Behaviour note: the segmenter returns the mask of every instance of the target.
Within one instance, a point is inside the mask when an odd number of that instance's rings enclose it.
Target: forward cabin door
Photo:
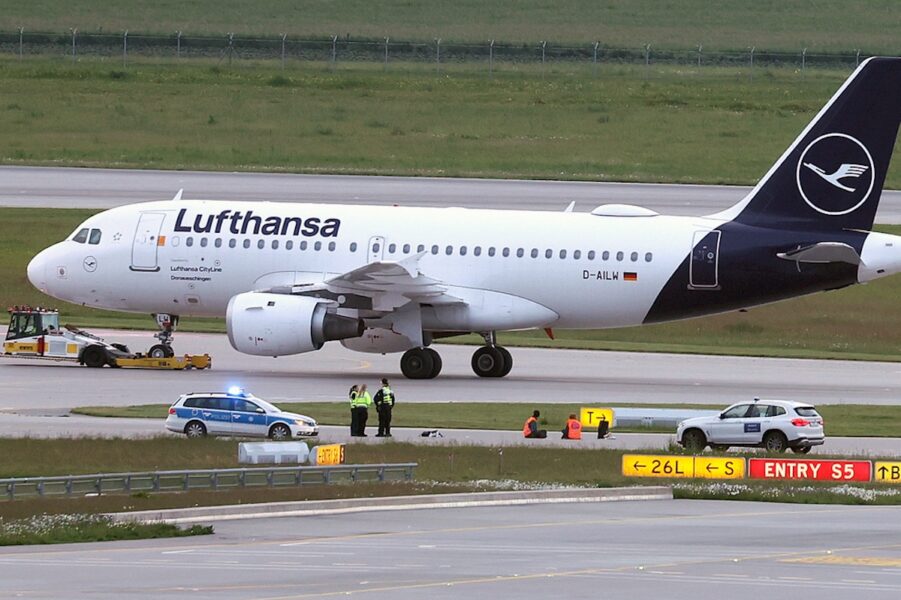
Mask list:
[[[689,287],[693,289],[718,289],[718,268],[721,231],[698,231],[694,233],[690,265],[690,276]]]
[[[133,242],[131,267],[131,271],[147,271],[154,272],[159,271],[158,258],[158,249],[165,241],[159,237],[166,214],[157,212],[143,212],[140,217]]]

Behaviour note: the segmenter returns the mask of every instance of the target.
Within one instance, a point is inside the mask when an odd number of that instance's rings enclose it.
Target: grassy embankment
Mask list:
[[[660,351],[881,360],[897,360],[901,352],[901,311],[897,310],[897,298],[901,296],[901,278],[893,277],[864,286],[857,286],[751,310],[747,313],[736,313],[681,322],[636,328],[587,331],[556,331],[557,341],[548,340],[541,331],[500,335],[501,343],[560,347],[647,351]],[[0,209],[0,282],[0,306],[22,303],[58,305],[66,321],[89,327],[152,328],[149,316],[114,313],[61,304],[38,293],[28,282],[25,274],[28,260],[41,249],[65,237],[93,211],[77,210],[38,211],[27,209]],[[182,330],[224,331],[223,322],[215,319],[187,319],[182,322]],[[901,227],[882,226],[879,230],[900,234]]]
[[[413,427],[417,428],[519,430],[526,417],[535,409],[541,410],[541,424],[551,432],[561,431],[567,417],[571,413],[579,414],[581,404],[456,403],[414,403],[398,405],[393,415],[392,424],[397,427]],[[829,436],[897,437],[901,434],[901,405],[883,406],[878,407],[847,404],[833,405],[818,405],[817,410],[824,418]],[[342,402],[304,402],[300,403],[280,403],[282,409],[312,416],[322,425],[346,425],[349,421],[348,406]],[[101,417],[165,418],[169,404],[155,404],[123,407],[81,407],[74,409],[75,413]],[[686,408],[716,411],[722,409],[723,405],[623,404],[622,407],[633,406],[645,408]],[[617,428],[616,432],[673,432],[672,428]]]
[[[160,523],[114,522],[107,516],[95,514],[40,514],[29,517],[5,520],[0,516],[0,546],[71,543],[183,537],[209,534],[213,533],[213,527],[200,525],[183,528],[176,525]]]
[[[278,489],[258,488],[161,494],[105,495],[93,497],[0,501],[0,517],[22,518],[37,514],[117,512],[195,506],[314,499],[451,492],[545,485],[564,485],[596,487],[670,483],[666,480],[647,480],[628,478],[621,475],[621,451],[531,447],[490,448],[486,447],[413,445],[388,441],[382,444],[348,444],[347,463],[381,463],[418,462],[414,483],[365,483]],[[136,440],[79,438],[66,440],[0,439],[0,477],[16,477],[110,472],[237,467],[237,441],[221,439],[188,440],[183,438],[161,438]],[[804,490],[791,483],[767,482],[763,484],[747,484],[760,499],[776,499],[777,491],[785,500],[801,502],[864,502],[860,498],[840,494],[827,485],[804,483]],[[868,502],[875,503],[901,503],[901,495],[881,494]],[[685,495],[715,494],[717,490],[706,487],[686,490]],[[892,485],[862,485],[863,490],[890,490]],[[729,498],[728,491],[715,497]]]
[[[819,0],[813,10],[809,3],[779,3],[777,11],[771,2],[748,3],[735,0],[717,3],[715,10],[706,0],[684,0],[676,4],[649,0],[612,1],[562,0],[551,5],[537,0],[519,0],[512,12],[505,3],[487,3],[477,0],[459,0],[455,2],[387,0],[376,3],[366,0],[345,0],[341,2],[276,0],[266,2],[264,11],[257,4],[233,0],[198,0],[187,3],[137,3],[126,0],[81,0],[65,3],[49,0],[33,0],[29,2],[5,3],[3,16],[9,30],[23,25],[27,31],[65,31],[74,26],[83,31],[148,31],[169,34],[177,30],[194,33],[224,34],[228,32],[258,35],[325,36],[335,34],[361,37],[407,39],[483,42],[487,40],[532,43],[542,40],[581,42],[599,40],[606,45],[635,47],[649,42],[656,47],[695,48],[699,42],[709,49],[745,49],[752,47],[798,51],[805,46],[814,51],[849,50],[860,47],[868,51],[896,52],[901,19],[892,0],[868,1],[866,9],[848,10],[848,3],[837,0]]]
[[[284,71],[268,67],[227,69],[202,60],[185,64],[121,66],[93,60],[74,64],[58,60],[0,60],[0,86],[11,91],[0,105],[0,163],[119,167],[567,179],[619,181],[750,184],[760,177],[847,76],[847,71],[816,70],[802,76],[790,69],[762,69],[752,81],[741,69],[658,67],[649,80],[643,67],[603,66],[597,78],[572,76],[570,68],[541,76],[537,69],[489,78],[466,65],[440,77],[427,69],[407,73],[383,72],[376,65],[354,65],[333,73],[315,64]],[[896,165],[888,175],[888,187],[901,187],[901,170]]]

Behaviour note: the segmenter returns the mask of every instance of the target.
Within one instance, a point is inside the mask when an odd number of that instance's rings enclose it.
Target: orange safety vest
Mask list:
[[[536,418],[532,416],[527,419],[524,425],[523,429],[523,433],[524,437],[529,437],[531,433],[531,429],[530,426],[532,422],[537,422]]]
[[[581,422],[575,419],[568,419],[566,424],[567,432],[567,439],[581,439],[582,435],[582,429]]]

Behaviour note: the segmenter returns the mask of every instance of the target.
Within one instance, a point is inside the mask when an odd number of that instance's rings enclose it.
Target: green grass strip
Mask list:
[[[569,414],[579,414],[582,404],[502,403],[400,403],[394,409],[392,424],[397,427],[414,427],[446,429],[520,430],[525,420],[535,408],[542,412],[542,426],[552,431],[561,430]],[[836,404],[816,406],[825,421],[827,436],[854,437],[901,437],[901,405],[874,406],[870,405]],[[300,403],[281,403],[279,408],[313,417],[322,425],[349,425],[349,408],[344,402],[304,402]],[[99,417],[166,418],[169,404],[153,404],[121,407],[89,406],[74,408],[73,413]],[[626,404],[617,405],[621,407],[720,410],[726,405],[680,404]],[[672,428],[616,428],[617,432],[673,432]]]
[[[195,525],[188,528],[182,528],[175,525],[160,523],[114,522],[109,516],[94,514],[41,514],[27,518],[8,520],[0,519],[0,546],[71,543],[166,538],[213,534],[212,526]]]

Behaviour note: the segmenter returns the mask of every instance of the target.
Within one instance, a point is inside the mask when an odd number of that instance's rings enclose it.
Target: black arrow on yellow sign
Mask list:
[[[709,463],[708,463],[706,467],[706,469],[708,472],[709,473],[713,471],[718,470],[719,467],[713,465]]]
[[[637,462],[633,463],[633,466],[636,470],[641,469],[645,466],[643,463],[640,463],[636,461]]]

